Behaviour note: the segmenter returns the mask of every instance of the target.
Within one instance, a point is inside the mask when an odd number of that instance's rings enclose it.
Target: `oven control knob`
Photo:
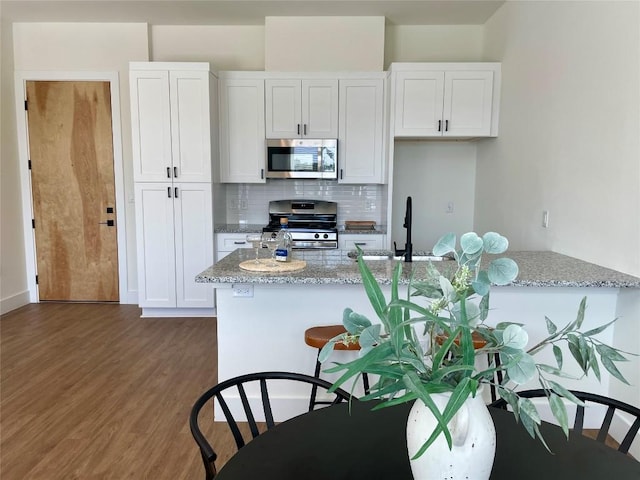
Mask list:
[[[317,232],[314,236],[315,239],[319,239],[320,237],[320,236]]]
[[[328,234],[325,233],[323,236],[324,239],[328,239]]]

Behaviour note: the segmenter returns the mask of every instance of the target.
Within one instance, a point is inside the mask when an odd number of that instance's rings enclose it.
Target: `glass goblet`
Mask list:
[[[259,251],[262,246],[262,235],[259,233],[254,233],[246,235],[246,241],[252,244],[252,245],[255,250],[255,263],[260,265],[259,255]]]
[[[270,265],[274,267],[278,265],[275,259],[275,254],[278,244],[278,239],[270,233],[268,232],[262,236],[263,245],[264,243],[271,252],[271,260]]]

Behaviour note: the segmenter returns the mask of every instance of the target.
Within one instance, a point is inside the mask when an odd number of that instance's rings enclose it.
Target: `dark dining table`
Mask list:
[[[372,411],[372,402],[343,403],[304,414],[281,423],[254,439],[237,452],[219,471],[216,480],[295,479],[354,480],[377,479],[412,480],[405,438],[406,420],[412,404],[405,404]],[[531,438],[509,411],[489,407],[496,429],[496,453],[491,476],[491,480],[539,480],[543,479],[584,480],[640,480],[640,463],[610,447],[584,436],[570,434],[568,441],[560,427],[543,422],[540,429],[552,452],[547,451],[539,440]]]

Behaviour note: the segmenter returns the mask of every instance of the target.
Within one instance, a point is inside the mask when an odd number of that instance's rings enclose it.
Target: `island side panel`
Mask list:
[[[243,374],[261,371],[289,371],[313,375],[317,351],[304,343],[304,332],[309,327],[322,325],[341,324],[343,311],[347,306],[367,316],[375,322],[376,318],[361,285],[269,284],[253,284],[253,297],[234,297],[232,288],[217,288],[218,381],[222,381]],[[308,407],[308,393],[303,389],[294,390],[284,389],[276,392],[279,397],[274,403],[275,417],[282,420],[304,412]],[[356,357],[356,352],[336,351],[330,361],[348,361]],[[321,377],[331,381],[338,377],[321,372]],[[259,393],[256,389],[248,392],[248,396],[258,398]],[[363,393],[359,382],[354,394],[358,396]]]
[[[341,323],[344,308],[349,307],[359,313],[366,315],[373,321],[378,321],[361,285],[285,284],[260,284],[253,285],[253,297],[234,297],[230,284],[217,289],[218,307],[218,377],[220,381],[242,374],[260,371],[281,370],[313,374],[317,351],[304,343],[304,331],[311,326]],[[588,305],[584,328],[593,328],[615,318],[618,288],[532,287],[499,287],[492,290],[491,311],[487,323],[492,326],[502,321],[522,322],[530,335],[530,347],[547,335],[545,315],[560,327],[575,318],[581,297],[588,296]],[[276,415],[283,419],[306,411],[305,392],[284,389],[277,392],[279,397],[275,403]],[[609,374],[602,368],[602,383],[593,378],[577,381],[563,380],[563,384],[573,388],[599,393],[606,395],[609,387]],[[569,352],[565,350],[565,371],[579,375],[579,371]],[[331,361],[348,361],[358,354],[351,352],[334,352]],[[537,360],[555,365],[554,358],[550,349],[536,356]],[[613,331],[606,331],[598,337],[607,344],[613,341]],[[539,388],[537,383],[531,382],[521,388]],[[334,380],[336,375],[322,374],[323,378]],[[383,291],[389,299],[389,287],[383,286]],[[257,390],[248,395],[259,398]],[[362,394],[358,383],[355,395]]]

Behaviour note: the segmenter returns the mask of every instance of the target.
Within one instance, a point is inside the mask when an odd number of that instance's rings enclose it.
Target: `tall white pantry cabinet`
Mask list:
[[[130,81],[132,124],[133,167],[135,191],[136,231],[138,279],[138,300],[144,316],[196,316],[213,314],[214,292],[207,284],[195,284],[195,276],[214,260],[212,185],[217,173],[217,78],[206,63],[130,62]]]

